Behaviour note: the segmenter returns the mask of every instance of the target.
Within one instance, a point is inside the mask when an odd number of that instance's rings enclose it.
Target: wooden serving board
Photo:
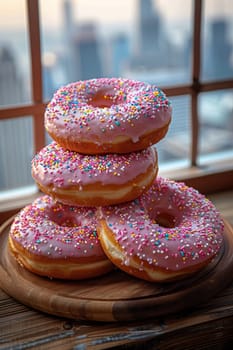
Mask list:
[[[233,279],[233,228],[225,221],[224,243],[220,253],[209,266],[194,276],[178,282],[165,284],[150,283],[130,276],[118,270],[101,277],[80,281],[66,281],[44,278],[31,273],[19,265],[12,256],[8,249],[8,234],[13,217],[0,228],[0,287],[9,295],[26,305],[50,314],[73,319],[101,321],[122,321],[141,320],[154,317],[163,316],[167,314],[186,310],[208,300],[229,284]]]

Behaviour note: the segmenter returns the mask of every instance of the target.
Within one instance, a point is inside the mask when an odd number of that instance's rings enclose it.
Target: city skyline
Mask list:
[[[133,22],[136,14],[137,0],[119,0],[115,1],[109,0],[82,0],[72,0],[75,10],[74,12],[75,18],[84,21],[93,21],[113,24],[121,19],[125,23],[129,22],[129,23]],[[0,13],[5,15],[1,17],[0,26],[0,30],[17,29],[24,27],[26,21],[26,1],[18,0],[8,0],[7,2],[3,1],[0,2]],[[192,7],[192,0],[187,1],[179,0],[174,1],[166,0],[152,0],[160,7],[161,15],[165,15],[168,21],[178,21],[190,16],[189,15]],[[61,25],[62,17],[62,0],[48,0],[50,1],[40,0],[40,14],[45,26],[48,25],[51,29],[55,29]],[[231,16],[233,9],[233,2],[225,0],[219,1],[207,0],[206,3],[208,7],[208,14],[209,18],[222,16],[226,17]],[[123,7],[125,11],[121,11]]]
[[[173,85],[190,82],[191,76],[191,55],[192,39],[191,35],[186,33],[179,45],[169,33],[167,20],[163,16],[160,8],[152,6],[152,0],[136,0],[139,7],[138,15],[135,19],[134,39],[123,26],[120,33],[107,32],[108,36],[104,40],[97,29],[97,22],[79,22],[75,17],[74,2],[70,0],[61,0],[63,7],[60,30],[52,33],[44,31],[43,25],[41,34],[43,61],[43,78],[44,100],[48,101],[56,89],[71,81],[82,80],[104,76],[121,76],[131,79],[142,80],[158,86]],[[5,146],[0,148],[0,188],[10,188],[32,183],[30,172],[30,163],[33,153],[32,120],[25,118],[1,120],[1,144],[6,145],[9,153],[5,153]],[[30,101],[30,65],[13,49],[9,43],[0,44],[0,74],[2,78],[0,86],[0,105],[12,105]],[[166,138],[157,147],[159,151],[160,164],[170,164],[175,161],[186,161],[189,156],[190,134],[190,117],[191,103],[190,96],[170,97],[173,107],[173,121]],[[220,18],[209,22],[210,38],[205,48],[205,54],[206,60],[202,68],[206,70],[207,78],[232,76],[232,65],[230,60],[233,43],[229,42],[228,29],[229,21]],[[224,118],[226,130],[218,131],[220,150],[232,142],[229,130],[232,111],[221,111],[219,115]],[[207,120],[205,112],[206,108],[205,98],[201,113],[202,122],[205,126],[202,143],[209,137],[208,133],[217,132],[212,120]],[[26,56],[25,43],[18,41],[19,32],[15,42],[20,53]],[[211,105],[217,100],[218,104],[215,109],[219,108],[221,96],[212,98]],[[205,154],[206,147],[216,147],[216,141],[209,145],[204,144],[202,153]],[[17,101],[12,99],[19,91],[22,95]],[[17,160],[19,169],[18,175],[13,170]],[[14,144],[10,141],[14,133]],[[184,140],[179,148],[179,140]],[[28,75],[24,75],[26,67]]]

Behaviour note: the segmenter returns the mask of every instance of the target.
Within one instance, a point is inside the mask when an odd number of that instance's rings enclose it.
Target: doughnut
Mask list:
[[[45,127],[50,136],[64,148],[86,154],[127,153],[144,149],[156,143],[164,137],[167,132],[171,119],[171,113],[172,111],[170,103],[163,92],[157,87],[142,82],[119,78],[101,78],[71,83],[61,88],[56,92],[47,107],[45,113]]]
[[[98,227],[98,233],[103,248],[106,254],[113,263],[122,270],[136,277],[153,282],[168,282],[187,277],[205,267],[217,254],[222,246],[223,238],[223,223],[214,205],[205,197],[196,190],[181,183],[158,177],[148,191],[137,199],[128,203],[115,206],[110,206],[100,209],[100,223]]]
[[[53,201],[51,197],[45,195],[35,200],[32,204],[25,207],[16,217],[11,227],[9,235],[9,249],[13,254],[17,261],[28,270],[39,275],[51,278],[72,279],[84,279],[101,275],[108,272],[112,269],[112,263],[108,260],[101,247],[96,231],[97,223],[96,208],[90,208],[67,206]]]
[[[131,200],[137,197],[149,188],[157,174],[158,168],[157,163],[157,152],[153,146],[144,150],[127,154],[86,155],[64,149],[54,141],[39,152],[32,160],[32,176],[42,191],[57,200],[65,204],[84,206],[101,206],[115,204]]]

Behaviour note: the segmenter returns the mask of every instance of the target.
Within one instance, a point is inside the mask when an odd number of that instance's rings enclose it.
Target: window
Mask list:
[[[129,0],[49,0],[9,0],[0,4],[0,116],[0,201],[19,195],[37,191],[30,175],[30,162],[33,154],[41,149],[48,141],[44,128],[43,115],[46,104],[56,89],[62,85],[72,81],[107,76],[120,76],[154,83],[162,88],[170,98],[173,106],[173,120],[168,134],[157,146],[161,173],[174,178],[181,179],[205,192],[226,188],[232,186],[233,166],[233,18],[233,2],[229,0],[222,1],[214,0]],[[220,184],[220,175],[224,179]]]

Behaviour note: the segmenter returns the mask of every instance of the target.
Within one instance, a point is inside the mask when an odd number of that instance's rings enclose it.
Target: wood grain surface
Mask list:
[[[102,322],[74,320],[47,314],[26,306],[9,296],[0,288],[0,350],[20,350],[24,349],[43,350],[51,350],[55,349],[64,350],[81,350],[124,349],[143,350],[147,349],[154,350],[225,350],[233,348],[233,282],[205,302],[185,310],[168,315],[156,317],[151,319],[126,322]],[[225,219],[233,226],[233,191],[215,193],[210,197]]]
[[[9,295],[24,304],[50,314],[72,319],[98,321],[122,321],[141,320],[165,315],[186,310],[208,300],[228,285],[233,279],[233,231],[230,225],[225,221],[224,242],[222,250],[216,259],[206,268],[192,277],[179,282],[166,284],[149,283],[129,276],[117,270],[99,278],[81,281],[70,281],[52,280],[38,276],[29,272],[18,264],[8,250],[8,236],[12,218],[1,227],[0,234],[0,286]]]

